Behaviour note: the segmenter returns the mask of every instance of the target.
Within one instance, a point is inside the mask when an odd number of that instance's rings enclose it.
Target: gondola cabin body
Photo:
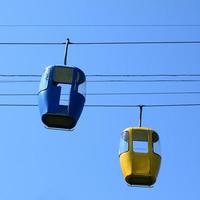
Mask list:
[[[125,129],[122,133],[121,137],[119,154],[121,169],[122,167],[122,172],[126,182],[130,185],[151,186],[155,183],[159,170],[161,161],[161,157],[158,153],[159,147],[159,137],[157,133],[150,128],[136,127],[132,127]]]
[[[39,93],[39,107],[42,121],[47,127],[52,128],[70,129],[74,128],[80,116],[84,106],[85,100],[85,84],[86,78],[84,73],[79,69],[74,67],[60,66],[48,66],[45,70],[42,76],[40,84]]]

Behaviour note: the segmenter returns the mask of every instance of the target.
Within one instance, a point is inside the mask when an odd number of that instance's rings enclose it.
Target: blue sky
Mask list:
[[[136,188],[128,187],[123,179],[118,158],[118,152],[120,133],[125,128],[138,125],[138,108],[85,108],[74,132],[65,132],[45,129],[40,119],[38,107],[0,107],[1,115],[0,154],[0,199],[5,200],[28,200],[103,199],[120,199],[124,198],[145,199],[199,199],[199,176],[198,171],[200,167],[199,148],[200,137],[198,131],[199,115],[200,107],[144,108],[143,126],[155,129],[159,134],[161,139],[162,157],[161,169],[157,182],[153,188]],[[183,0],[153,1],[143,0],[138,1],[126,0],[103,0],[99,1],[85,0],[64,1],[42,0],[29,1],[21,0],[9,0],[0,2],[0,25],[24,25],[60,24],[95,25],[110,24],[115,25],[138,24],[142,25],[199,24],[200,15],[199,10],[200,4],[198,0]],[[68,65],[79,67],[87,74],[200,74],[199,44],[170,44],[168,45],[121,45],[83,46],[73,45],[69,46],[68,59]],[[200,27],[58,27],[0,27],[0,42],[63,42],[67,37],[73,42],[118,41],[164,41],[199,40]],[[56,64],[63,64],[64,46],[12,46],[0,45],[0,74],[41,74],[46,66]],[[87,92],[140,92],[199,91],[198,82],[186,83],[87,83]],[[137,95],[135,96],[87,96],[87,104],[163,104],[186,103],[199,103],[199,95],[167,95],[147,96]],[[0,93],[37,93],[39,85],[38,83],[0,83]],[[0,103],[18,103],[33,104],[37,103],[37,97],[1,97]]]

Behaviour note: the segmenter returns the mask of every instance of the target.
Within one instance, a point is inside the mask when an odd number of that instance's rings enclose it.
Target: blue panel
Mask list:
[[[39,95],[39,107],[42,121],[46,126],[51,127],[69,129],[73,128],[76,124],[80,116],[84,106],[85,98],[82,94],[78,93],[78,86],[84,82],[85,82],[85,76],[83,72],[79,69],[70,67],[62,66],[50,66],[52,67],[47,67],[42,76],[40,84]],[[62,87],[58,86],[59,82],[54,82],[53,78],[55,69],[59,69],[63,67],[67,70],[60,70],[65,74],[61,74],[62,78],[66,76],[67,79],[71,79],[72,81],[65,83],[70,85],[71,87],[70,91],[69,104],[68,106],[64,105],[59,105],[61,96],[61,88]],[[59,81],[59,76],[58,79]]]

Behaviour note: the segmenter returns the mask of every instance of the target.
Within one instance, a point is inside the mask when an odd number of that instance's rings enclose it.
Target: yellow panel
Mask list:
[[[148,153],[142,154],[144,153],[132,153],[132,174],[139,175],[149,175],[150,173],[151,162],[151,158]]]
[[[158,177],[157,176],[160,168],[161,160],[161,156],[158,155],[154,153],[152,154],[151,163],[151,172],[152,176]]]
[[[160,156],[153,153],[149,153],[145,154],[147,155],[140,153],[127,152],[120,155],[120,162],[123,175],[128,184],[133,185],[149,185],[149,186],[155,183],[157,176],[159,171],[161,158]]]
[[[123,176],[125,177],[131,174],[132,174],[132,159],[131,152],[127,152],[120,155],[120,163],[122,170]]]
[[[121,154],[120,157],[119,157],[123,175],[128,184],[135,185],[153,185],[156,180],[160,167],[161,159],[160,155],[157,154],[152,151],[152,136],[157,137],[153,139],[159,140],[159,136],[151,129],[140,127],[131,127],[124,130],[129,132],[129,151]],[[139,140],[140,141],[144,141],[148,140],[149,150],[147,153],[143,153],[133,152],[132,149],[132,140],[133,138]],[[134,138],[134,131],[139,131],[144,131],[144,133],[141,137],[138,132],[138,135]],[[143,136],[147,133],[147,136]]]
[[[73,69],[72,68],[64,67],[57,67],[59,66],[55,67],[54,72],[54,76],[53,78],[54,82],[59,83],[67,84],[71,84],[72,82],[73,73]]]

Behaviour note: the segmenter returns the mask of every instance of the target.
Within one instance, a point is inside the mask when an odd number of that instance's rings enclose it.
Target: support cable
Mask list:
[[[199,77],[200,75],[200,74],[88,74],[90,75],[86,75],[86,77]],[[0,77],[41,77],[41,75],[37,74],[0,74]]]
[[[36,28],[34,27],[38,28],[53,27],[57,28],[68,27],[72,28],[73,27],[107,27],[200,27],[200,24],[0,24],[0,27],[3,28],[9,27],[14,28],[23,28],[25,27]]]
[[[127,95],[189,95],[200,94],[200,91],[185,91],[181,92],[107,92],[91,93],[86,93],[87,96],[115,96],[120,95],[118,96]],[[38,93],[0,93],[0,96],[38,96]],[[61,94],[62,96],[66,96],[70,94]]]
[[[64,65],[67,65],[67,57],[68,51],[68,47],[70,43],[69,38],[67,38],[65,46],[64,60]]]
[[[142,115],[143,109],[143,105],[139,105],[140,110],[139,117],[139,127],[143,126],[142,125]]]
[[[168,44],[200,44],[200,40],[192,40],[190,41],[185,40],[181,41],[108,41],[84,42],[71,42],[67,44],[74,45],[151,45]],[[36,46],[39,45],[45,46],[46,45],[66,45],[66,42],[0,42],[0,45],[23,45],[27,46],[32,45]]]
[[[149,83],[166,82],[200,82],[200,79],[177,79],[172,80],[168,79],[150,80],[143,79],[145,80],[87,80],[88,83],[144,83],[148,82]],[[39,80],[0,80],[0,83],[38,83],[41,81]]]
[[[117,105],[111,104],[86,104],[85,107],[89,107],[104,108],[127,108],[140,107],[141,105],[133,104],[115,104]],[[157,107],[193,107],[200,106],[200,103],[190,103],[186,104],[187,103],[183,104],[150,104],[142,105],[143,107],[152,107],[150,108]],[[11,104],[5,103],[0,103],[0,107],[35,107],[39,105],[37,104],[15,104],[9,103]]]

